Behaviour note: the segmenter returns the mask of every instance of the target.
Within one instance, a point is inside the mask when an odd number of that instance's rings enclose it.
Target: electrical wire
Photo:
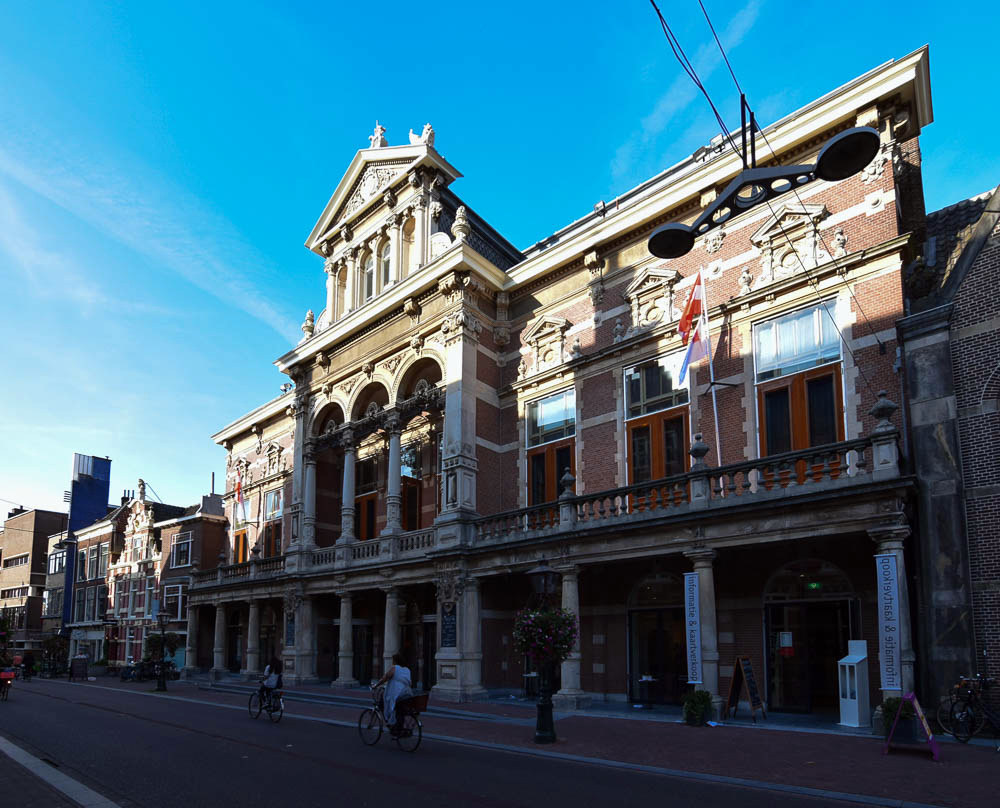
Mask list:
[[[723,46],[715,30],[714,26],[702,0],[698,0],[700,6],[711,31],[714,37],[719,50],[726,64],[733,79],[735,85],[740,93],[743,94],[742,88],[737,78]],[[870,331],[871,335],[879,346],[880,352],[885,353],[885,346],[879,338],[871,322],[850,286],[846,284],[846,278],[843,282]],[[835,268],[839,273],[840,267],[828,246],[821,231],[817,227],[816,232],[824,249],[827,253],[833,263]],[[764,131],[758,128],[756,129],[761,135],[772,156],[777,160],[777,153],[770,143]],[[804,202],[794,184],[791,189],[800,205],[804,206]],[[804,271],[805,269],[804,264],[796,250],[796,255]],[[769,208],[774,215],[774,211],[770,204],[770,200],[767,200]],[[779,223],[779,228],[786,237],[784,230]],[[755,132],[751,131],[750,136],[751,138],[755,137]],[[791,246],[790,239],[788,244]],[[854,358],[853,351],[852,358]]]
[[[767,198],[767,205],[778,226],[779,230],[795,256],[807,280],[814,291],[818,300],[835,326],[839,337],[868,389],[874,393],[874,389],[846,338],[841,331],[834,316],[819,289],[817,281],[812,277],[786,231],[779,221],[776,212]],[[656,5],[655,0],[650,0],[651,4],[656,12],[672,50],[685,72],[692,80],[705,97],[709,104],[725,136],[734,152],[741,154],[717,110],[695,69],[688,60],[674,34]],[[742,95],[742,90],[730,63],[720,42],[705,8],[700,0],[699,1],[723,57],[729,69],[735,83]],[[872,334],[883,352],[884,347],[871,325],[867,317],[850,287],[847,287],[859,310],[868,324]],[[840,268],[823,239],[822,234],[817,232],[838,272]],[[797,191],[793,187],[793,191],[800,204],[804,204]],[[765,142],[771,150],[772,154],[776,157],[775,151],[767,141],[765,136]],[[755,132],[750,132],[752,138]]]

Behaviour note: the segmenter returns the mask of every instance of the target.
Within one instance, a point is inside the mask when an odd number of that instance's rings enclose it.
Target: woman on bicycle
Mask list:
[[[401,654],[395,653],[392,658],[393,665],[389,668],[377,684],[376,687],[387,684],[384,695],[383,712],[386,722],[390,727],[392,732],[396,731],[397,717],[395,713],[395,708],[398,701],[412,696],[411,670],[404,666],[404,660]]]
[[[261,700],[269,699],[272,692],[276,689],[282,689],[282,675],[283,667],[281,662],[276,656],[272,656],[270,661],[264,670],[264,677],[261,683]]]

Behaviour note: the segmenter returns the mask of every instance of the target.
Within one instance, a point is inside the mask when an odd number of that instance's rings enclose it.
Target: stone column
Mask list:
[[[481,683],[481,666],[482,662],[480,612],[480,594],[478,581],[455,574],[446,574],[437,582],[438,594],[439,649],[435,658],[438,670],[437,683],[432,690],[436,696],[445,701],[462,702],[485,698],[486,692]]]
[[[398,416],[392,414],[387,423],[387,428],[389,436],[389,449],[386,502],[386,525],[380,535],[384,536],[391,536],[402,532],[401,514],[401,425]]]
[[[188,605],[187,628],[187,632],[185,652],[185,661],[184,670],[187,676],[197,671],[198,628],[199,606]]]
[[[335,322],[336,318],[336,300],[338,265],[332,258],[327,258],[324,263],[324,267],[326,275],[326,307],[327,321],[331,324]]]
[[[442,496],[441,512],[437,519],[439,544],[444,547],[463,543],[464,537],[462,521],[476,515],[476,477],[478,468],[476,454],[476,395],[477,341],[482,325],[469,308],[463,306],[446,317],[441,327],[445,340],[446,377],[448,381],[442,439],[443,444],[441,476]]]
[[[394,284],[403,278],[402,255],[402,226],[405,220],[405,216],[401,214],[393,214],[390,218],[390,223],[391,265],[391,279]]]
[[[569,655],[561,666],[561,688],[553,697],[553,704],[558,709],[576,709],[588,706],[591,700],[580,688],[581,678],[581,658],[579,630],[580,626],[579,586],[578,582],[579,568],[574,566],[562,571],[562,608],[575,616],[578,630],[577,638]]]
[[[351,431],[346,429],[342,434],[342,442],[344,454],[342,486],[341,529],[341,534],[336,544],[345,544],[355,540],[355,467],[356,449]]]
[[[259,646],[260,626],[260,605],[258,600],[253,599],[249,600],[249,609],[247,642],[245,662],[245,673],[252,675],[260,672],[260,650]]]
[[[902,691],[890,690],[883,691],[884,696],[900,696],[914,691],[914,676],[915,656],[912,644],[912,635],[907,576],[904,555],[904,542],[911,534],[911,528],[900,519],[900,524],[876,527],[868,530],[868,535],[876,544],[875,554],[891,554],[895,557],[898,581],[899,611],[899,633]]]
[[[301,542],[302,548],[306,550],[316,549],[316,459],[311,447],[307,447],[303,455],[304,463],[303,520],[303,534]]]
[[[353,677],[353,625],[352,594],[348,592],[339,592],[340,602],[340,610],[338,656],[338,677],[333,683],[333,687],[355,687],[359,684]]]
[[[716,601],[714,581],[713,562],[717,555],[715,550],[701,550],[687,551],[685,555],[693,562],[694,570],[698,575],[699,595],[699,606],[701,625],[702,688],[711,694],[714,714],[718,718],[722,705],[722,699],[719,693],[718,677],[719,659],[717,632]]]
[[[295,654],[296,658],[295,671],[295,681],[299,684],[315,681],[316,677],[316,661],[314,627],[314,598],[306,594],[297,599],[296,612]]]
[[[427,199],[422,195],[414,201],[414,216],[415,220],[414,237],[414,247],[416,258],[415,263],[417,270],[427,262],[427,253],[428,239],[427,234],[428,228]]]
[[[360,253],[359,249],[355,247],[348,252],[347,257],[347,272],[343,310],[344,315],[348,314],[356,308],[356,290],[358,286],[357,271],[358,273],[358,258]]]
[[[385,606],[383,654],[383,673],[392,665],[392,656],[400,650],[400,629],[399,610],[400,602],[397,590],[390,587],[385,590],[386,599]]]
[[[226,634],[226,607],[221,603],[216,603],[216,609],[214,635],[213,660],[213,666],[211,672],[215,678],[221,678],[226,672],[225,648]]]
[[[306,441],[306,424],[309,405],[309,393],[296,387],[295,398],[286,411],[286,415],[295,419],[293,446],[293,458],[291,523],[290,527],[291,531],[292,543],[300,543],[302,526],[299,521],[302,508],[303,492],[304,460]],[[302,381],[301,377],[297,377],[296,384]]]

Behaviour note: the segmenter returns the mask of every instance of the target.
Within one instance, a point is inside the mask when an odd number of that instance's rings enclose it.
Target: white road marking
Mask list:
[[[64,774],[5,738],[0,737],[0,751],[25,768],[52,787],[86,808],[121,808],[118,804],[111,801],[95,791]]]

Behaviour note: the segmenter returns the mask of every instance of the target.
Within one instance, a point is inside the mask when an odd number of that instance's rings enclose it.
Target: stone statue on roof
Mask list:
[[[415,134],[411,128],[409,132],[409,140],[411,145],[425,144],[433,148],[435,133],[430,123],[426,123],[420,135]]]
[[[373,134],[369,136],[370,148],[380,148],[389,146],[384,136],[386,131],[385,127],[381,126],[377,119],[376,122]]]

